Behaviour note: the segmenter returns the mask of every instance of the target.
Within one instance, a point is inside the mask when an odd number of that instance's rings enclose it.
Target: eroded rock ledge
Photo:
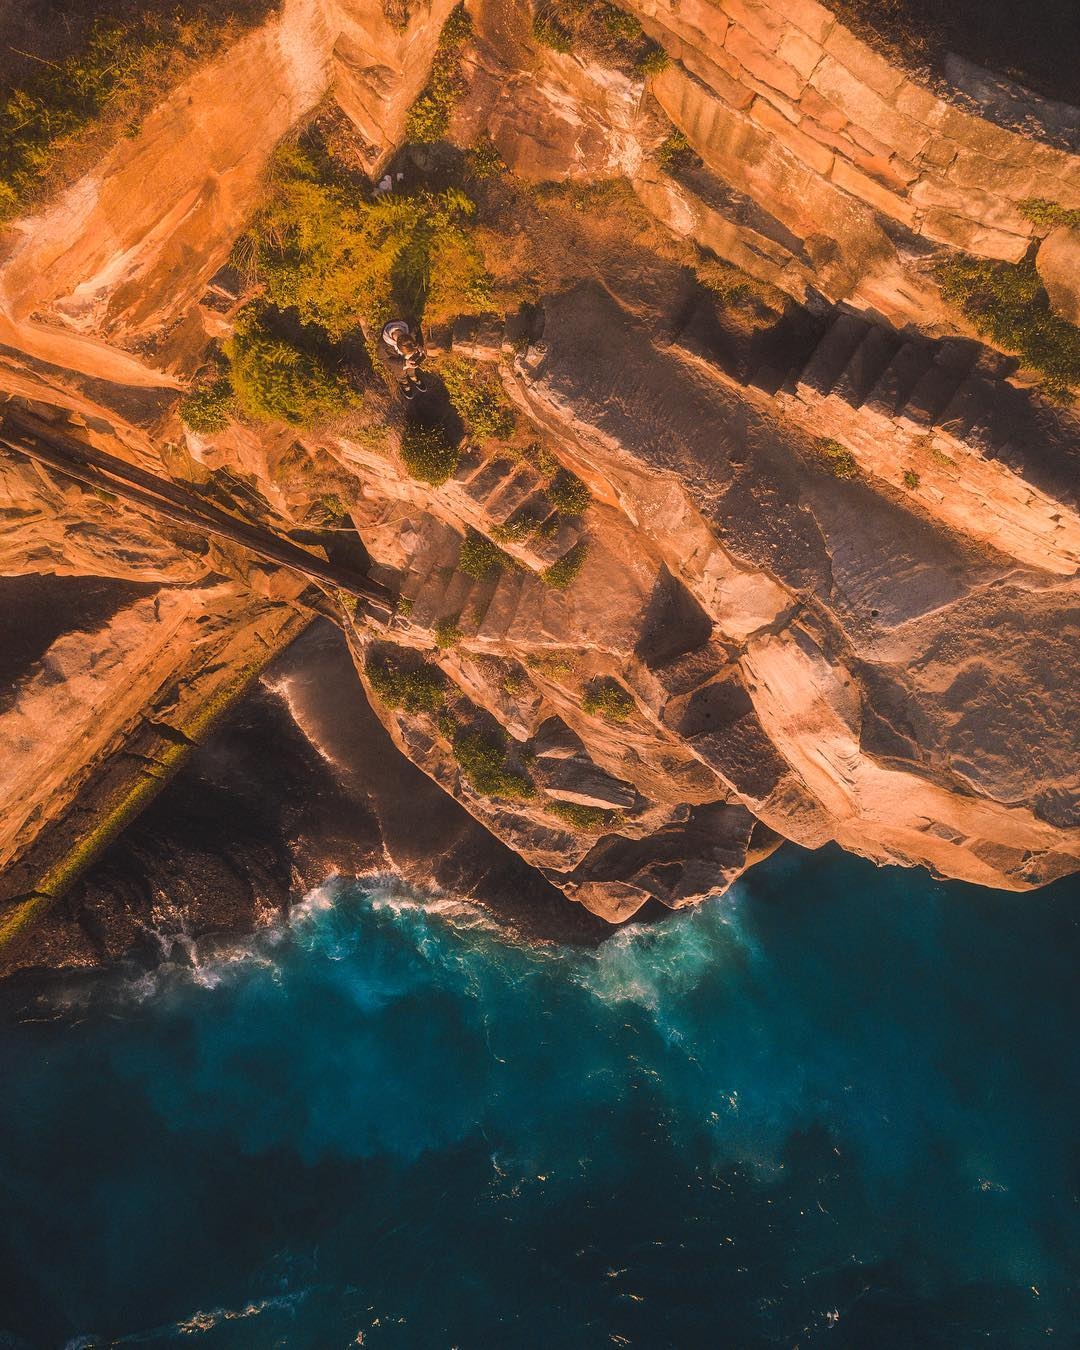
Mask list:
[[[1030,196],[1080,208],[1078,157],[963,112],[889,67],[812,0],[775,8],[761,0],[632,7],[675,60],[646,82],[532,44],[527,7],[479,4],[451,137],[464,146],[487,134],[523,179],[621,177],[670,234],[706,248],[803,303],[762,328],[739,332],[673,253],[639,242],[601,274],[569,261],[529,321],[471,316],[432,344],[495,373],[519,421],[505,445],[471,437],[449,481],[429,488],[404,469],[395,417],[380,435],[233,424],[210,436],[183,430],[174,407],[210,339],[228,333],[232,311],[209,286],[252,208],[273,146],[333,88],[358,133],[365,169],[379,172],[402,141],[406,111],[424,82],[447,5],[413,13],[403,27],[360,0],[287,0],[277,17],[168,96],[139,132],[39,219],[18,224],[0,272],[0,382],[12,410],[32,408],[63,435],[226,501],[228,509],[317,549],[354,547],[400,602],[392,620],[378,624],[291,576],[7,452],[1,455],[4,572],[108,577],[143,588],[54,638],[17,676],[0,720],[12,772],[0,832],[10,900],[34,889],[32,851],[101,776],[159,772],[140,735],[179,736],[258,649],[266,657],[317,613],[332,613],[346,635],[373,707],[402,753],[563,893],[610,920],[625,920],[652,899],[676,908],[721,889],[786,837],[813,848],[830,839],[871,858],[1010,889],[1037,886],[1080,866],[1079,708],[1076,684],[1080,431],[1074,407],[1047,403],[943,301],[927,265],[935,247],[954,245],[995,260],[1022,258],[1037,232],[1018,204]],[[439,685],[429,707],[394,707],[376,673],[426,668]],[[693,182],[660,172],[653,153],[675,123],[703,162]],[[474,536],[498,542],[505,560],[485,573],[462,564]],[[556,509],[552,483],[570,471],[589,489],[580,510]],[[335,539],[319,529],[327,499],[341,505]],[[493,762],[486,790],[474,761],[480,744]]]

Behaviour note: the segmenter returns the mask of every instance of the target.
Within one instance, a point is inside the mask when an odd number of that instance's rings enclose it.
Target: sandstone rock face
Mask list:
[[[303,534],[331,495],[352,519],[310,546],[354,545],[401,602],[389,622],[376,622],[282,569],[179,528],[5,447],[0,453],[0,571],[104,577],[148,588],[52,639],[16,676],[0,720],[11,786],[0,817],[0,856],[31,889],[30,856],[49,826],[77,819],[89,788],[113,774],[159,774],[166,740],[179,743],[240,669],[256,666],[319,612],[339,623],[374,711],[403,755],[562,893],[614,923],[654,900],[676,909],[719,891],[785,838],[1006,888],[1034,887],[1080,866],[1078,623],[1080,433],[1074,409],[1052,406],[1008,378],[1005,361],[963,338],[924,267],[930,243],[1016,260],[1031,244],[1025,196],[1080,207],[1079,160],[941,101],[860,44],[815,0],[685,0],[676,9],[638,0],[631,6],[674,61],[647,83],[532,44],[525,5],[479,3],[454,133],[461,147],[486,134],[522,178],[623,178],[670,235],[701,245],[808,305],[736,344],[728,317],[677,258],[636,253],[603,276],[552,285],[542,297],[542,336],[523,342],[496,314],[449,326],[446,346],[495,370],[522,423],[514,445],[468,444],[451,479],[433,489],[405,471],[395,421],[381,435],[234,424],[214,436],[184,432],[173,407],[210,334],[226,335],[230,316],[201,302],[249,212],[274,145],[333,88],[376,172],[401,141],[406,111],[424,81],[449,0],[394,28],[380,6],[356,0],[286,0],[278,16],[168,95],[139,131],[38,219],[21,222],[0,279],[0,390],[51,435],[74,435],[153,475],[230,493],[230,508],[284,534]],[[383,698],[371,673],[385,660],[436,669],[444,706],[407,712]],[[654,154],[675,123],[704,161],[690,180],[661,172]],[[1060,305],[1076,240],[1060,230],[1042,245],[1038,263]],[[552,463],[578,475],[590,490],[589,507],[575,515],[552,506]],[[497,541],[511,560],[479,577],[461,561],[470,530]],[[469,735],[495,747],[503,767],[485,787],[462,748]],[[580,570],[561,588],[547,570],[576,561]],[[543,528],[515,534],[523,513]]]
[[[1036,257],[1036,265],[1054,308],[1061,317],[1074,324],[1080,324],[1080,228],[1062,226],[1053,230],[1041,244]]]

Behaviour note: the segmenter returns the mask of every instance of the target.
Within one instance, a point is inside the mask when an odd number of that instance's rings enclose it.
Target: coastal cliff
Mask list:
[[[1036,286],[1051,330],[1071,352],[1080,179],[1073,110],[1002,87],[932,88],[890,63],[814,0],[635,3],[600,18],[630,52],[597,50],[563,18],[516,3],[381,7],[368,0],[285,0],[278,10],[192,71],[85,175],[7,226],[0,255],[0,558],[13,605],[28,578],[109,578],[108,598],[79,599],[12,663],[0,726],[10,772],[0,815],[0,937],[33,952],[35,922],[150,798],[179,766],[219,713],[317,615],[340,626],[373,709],[400,752],[556,889],[611,922],[657,902],[676,909],[719,891],[786,839],[1020,891],[1080,867],[1077,685],[1080,421],[1066,363],[1025,336],[1009,343],[957,289],[957,271]],[[425,392],[406,407],[377,354],[379,299],[339,323],[338,267],[277,303],[278,273],[243,264],[259,248],[259,223],[303,200],[352,224],[294,251],[298,273],[322,250],[356,268],[357,297],[376,271],[357,251],[403,202],[426,255],[412,319],[423,321],[430,354]],[[302,369],[337,361],[337,405],[317,417],[245,407],[235,362],[270,302],[285,316],[276,343],[323,328]],[[352,594],[198,523],[216,511],[360,580]],[[233,400],[200,423],[184,401],[233,379]],[[370,847],[326,858],[341,867],[387,861]],[[178,485],[195,515],[168,514]],[[418,443],[443,459],[417,468]],[[365,578],[388,606],[366,603]]]

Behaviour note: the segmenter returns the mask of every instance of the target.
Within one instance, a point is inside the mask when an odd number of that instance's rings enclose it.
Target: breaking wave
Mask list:
[[[480,909],[454,896],[419,893],[391,875],[328,882],[294,908],[288,922],[120,984],[106,976],[57,994],[30,1019],[0,1025],[0,1199],[0,1345],[85,1347],[194,1340],[214,1347],[445,1346],[761,1345],[954,1346],[989,1337],[1014,1346],[1062,1335],[1075,1313],[1075,1157],[1071,1129],[1080,1093],[1066,1038],[1080,1008],[1070,964],[1077,954],[1074,887],[1021,897],[993,895],[839,857],[787,852],[755,872],[723,899],[652,925],[628,925],[594,949],[516,941]]]

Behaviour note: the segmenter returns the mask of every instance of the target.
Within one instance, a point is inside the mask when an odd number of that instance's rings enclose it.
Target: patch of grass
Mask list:
[[[533,36],[539,44],[566,54],[573,53],[586,60],[623,70],[627,74],[643,75],[657,73],[669,64],[669,59],[661,46],[647,37],[640,23],[634,15],[602,0],[545,0],[533,19]]]
[[[408,659],[383,655],[369,657],[365,665],[365,670],[372,689],[387,707],[413,714],[422,712],[435,713],[441,708],[445,700],[445,678],[435,665],[410,663]]]
[[[451,477],[458,465],[460,454],[441,426],[428,426],[415,422],[408,422],[403,429],[400,454],[403,463],[413,478],[434,487],[440,486]]]
[[[480,533],[470,529],[462,543],[459,551],[458,566],[465,574],[478,580],[483,580],[513,564],[507,556],[497,545]]]
[[[545,530],[545,522],[538,517],[524,514],[494,527],[491,532],[492,538],[500,543],[514,543],[523,544],[543,534]]]
[[[480,441],[491,439],[507,439],[513,435],[516,425],[516,416],[496,372],[487,364],[455,357],[447,360],[439,367],[439,374],[445,384],[451,404],[462,420],[471,436]]]
[[[494,141],[487,137],[483,137],[465,153],[466,170],[471,177],[483,181],[497,177],[508,172],[507,166]]]
[[[336,419],[360,404],[360,396],[337,355],[325,347],[319,329],[303,329],[299,340],[276,323],[276,312],[256,302],[240,313],[233,335],[223,346],[231,365],[230,377],[238,409],[253,421],[279,420],[297,426],[310,427]]]
[[[565,679],[575,673],[578,663],[577,654],[569,650],[555,651],[550,652],[530,653],[525,659],[528,667],[553,680]]]
[[[693,149],[688,139],[681,130],[674,129],[661,144],[656,153],[657,163],[663,171],[673,176],[701,167],[702,161]]]
[[[817,445],[817,449],[825,464],[836,477],[844,479],[856,478],[858,471],[857,462],[852,451],[841,443],[831,438],[822,438]]]
[[[699,282],[720,299],[724,304],[737,308],[763,308],[771,313],[783,308],[784,298],[776,289],[742,271],[728,262],[709,255],[701,255],[695,267],[695,274]]]
[[[434,143],[445,138],[454,106],[467,87],[460,71],[460,52],[472,34],[472,22],[460,3],[450,14],[441,32],[427,84],[409,111],[406,121],[406,136],[410,141],[423,144]]]
[[[1013,264],[957,255],[939,262],[934,271],[945,299],[958,306],[979,333],[999,347],[1017,354],[1025,366],[1042,374],[1045,391],[1054,397],[1068,397],[1080,381],[1080,329],[1054,313],[1032,258]]]
[[[38,56],[17,85],[0,93],[0,219],[12,218],[52,182],[70,152],[95,128],[137,131],[139,118],[168,87],[188,72],[193,63],[211,55],[269,12],[270,4],[181,0],[168,11],[127,12],[122,18],[100,15],[86,26],[76,4],[65,27],[84,28],[78,49],[54,60]],[[86,12],[104,7],[87,5]]]
[[[441,650],[449,650],[459,645],[465,635],[459,626],[456,618],[447,617],[439,620],[434,626],[433,633],[437,647]]]
[[[541,573],[541,578],[545,585],[557,590],[566,590],[580,574],[588,553],[588,542],[582,539],[561,558]]]
[[[476,793],[483,796],[512,800],[529,800],[535,796],[535,787],[527,775],[507,765],[507,751],[505,742],[480,732],[457,731],[453,739],[454,754],[462,773]]]
[[[1017,203],[1021,214],[1039,229],[1047,233],[1058,227],[1080,228],[1080,209],[1068,209],[1049,199],[1037,198],[1027,198]]]
[[[601,716],[610,721],[624,722],[636,711],[636,704],[633,698],[625,688],[613,679],[599,679],[591,682],[584,692],[581,701],[582,711],[591,716]]]
[[[577,830],[588,832],[597,832],[611,828],[619,817],[615,811],[582,804],[557,800],[549,800],[544,803],[544,810]]]
[[[203,381],[197,381],[180,401],[178,408],[179,414],[185,425],[198,434],[208,435],[224,430],[229,423],[234,403],[234,392],[231,380],[228,376],[219,374]]]
[[[545,487],[545,493],[552,506],[568,515],[577,516],[584,514],[591,502],[591,495],[585,483],[574,474],[567,470],[563,470]]]
[[[903,472],[902,481],[905,488],[914,491],[920,486],[920,475],[914,470],[908,469]]]

